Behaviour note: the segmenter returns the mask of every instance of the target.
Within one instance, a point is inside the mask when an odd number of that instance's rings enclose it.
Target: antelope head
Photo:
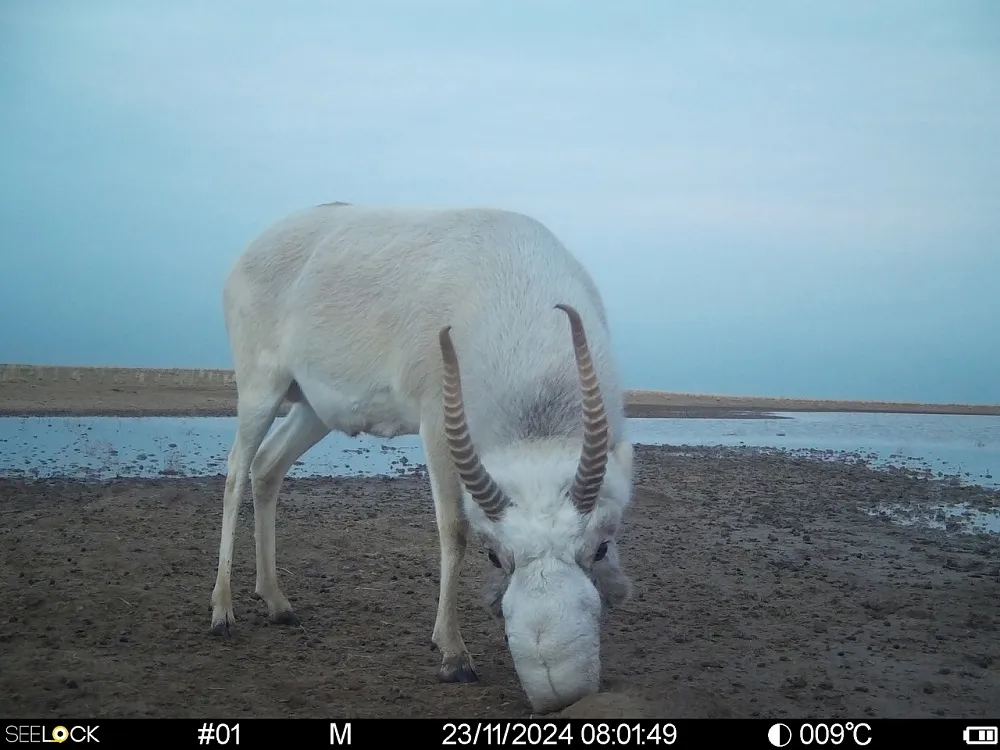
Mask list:
[[[535,711],[542,713],[558,710],[600,689],[600,621],[603,610],[626,599],[632,587],[619,565],[616,536],[622,513],[630,498],[632,471],[632,445],[622,440],[612,446],[607,414],[581,317],[573,307],[557,305],[568,317],[580,383],[583,435],[528,441],[491,452],[488,456],[489,471],[479,456],[467,425],[458,360],[448,327],[439,332],[444,364],[443,393],[446,437],[454,465],[465,489],[465,510],[474,531],[483,540],[495,571],[488,588],[487,603],[494,615],[503,620],[507,641],[519,678]]]

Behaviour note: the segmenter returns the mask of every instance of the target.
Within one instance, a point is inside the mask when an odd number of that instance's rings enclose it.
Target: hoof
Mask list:
[[[465,684],[478,682],[478,677],[471,663],[471,659],[467,656],[465,657],[447,661],[443,663],[438,673],[438,677],[441,682],[448,683],[460,683]]]
[[[300,621],[297,615],[291,610],[285,610],[272,614],[269,618],[269,623],[274,625],[295,626],[300,625]]]
[[[217,622],[213,622],[211,629],[212,635],[220,637],[229,638],[232,634],[232,630],[235,624],[227,618]]]
[[[467,667],[463,667],[453,671],[447,671],[443,669],[439,672],[439,681],[446,683],[469,684],[478,682],[478,676],[472,668]]]

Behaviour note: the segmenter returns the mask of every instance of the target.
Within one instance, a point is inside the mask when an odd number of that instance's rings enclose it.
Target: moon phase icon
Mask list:
[[[790,729],[787,725],[780,723],[776,723],[769,728],[768,733],[768,739],[771,744],[776,747],[783,747],[789,744],[792,738],[792,733]]]

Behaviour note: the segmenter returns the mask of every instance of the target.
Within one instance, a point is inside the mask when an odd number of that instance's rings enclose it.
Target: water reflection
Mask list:
[[[1000,488],[1000,417],[896,414],[801,413],[777,415],[777,419],[628,419],[631,440],[639,444],[685,446],[740,446],[811,452],[824,451],[831,460],[843,452],[855,453],[877,465],[925,469],[938,476],[955,475],[964,483]],[[235,418],[122,418],[108,417],[78,418],[33,417],[27,418],[0,418],[0,476],[93,478],[215,475],[225,473],[226,459],[235,431]],[[425,459],[417,436],[386,439],[362,436],[352,438],[333,432],[301,458],[288,474],[294,477],[325,476],[366,476],[420,472]]]

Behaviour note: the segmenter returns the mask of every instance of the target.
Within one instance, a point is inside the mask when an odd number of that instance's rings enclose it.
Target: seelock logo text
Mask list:
[[[15,724],[6,726],[5,737],[7,743],[63,743],[68,741],[72,743],[98,743],[97,732],[99,726],[79,725],[66,726],[57,724]]]

